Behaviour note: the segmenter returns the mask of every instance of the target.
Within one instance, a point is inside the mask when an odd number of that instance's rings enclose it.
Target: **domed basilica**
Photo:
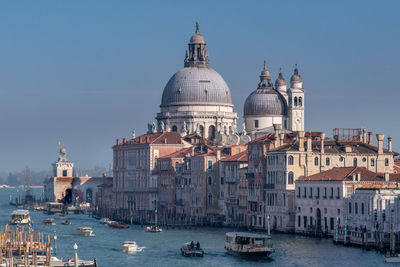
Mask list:
[[[197,22],[195,33],[190,39],[184,62],[184,67],[173,75],[167,83],[163,91],[160,110],[156,117],[158,125],[149,125],[149,131],[175,131],[182,135],[197,134],[221,144],[232,144],[246,143],[250,140],[274,131],[273,124],[280,124],[283,131],[295,131],[304,130],[304,90],[302,86],[302,79],[296,66],[288,89],[281,72],[273,87],[271,76],[265,62],[257,89],[251,93],[245,101],[244,110],[244,121],[241,134],[237,132],[237,114],[233,111],[233,107],[230,89],[223,78],[216,71],[211,68],[204,38],[200,33]]]

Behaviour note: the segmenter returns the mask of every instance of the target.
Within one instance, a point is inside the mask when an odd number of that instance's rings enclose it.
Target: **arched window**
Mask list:
[[[294,106],[297,106],[298,104],[298,102],[297,97],[294,97]]]
[[[208,195],[208,204],[211,205],[213,204],[213,197],[211,193]]]
[[[215,138],[215,127],[216,126],[213,125],[209,126],[208,137],[209,140],[214,140]]]
[[[386,158],[385,161],[385,165],[386,167],[389,166],[389,159]]]
[[[349,206],[348,209],[350,215],[352,211],[351,207],[352,208],[351,202],[349,202]]]
[[[200,136],[204,137],[204,128],[201,124],[199,127],[199,132]]]
[[[208,178],[208,184],[211,185],[212,183],[212,178],[210,175]]]
[[[293,184],[294,182],[294,173],[293,172],[289,172],[288,175],[288,184]]]
[[[355,214],[358,214],[358,204],[356,201],[355,206]]]
[[[177,132],[177,126],[175,124],[173,127],[172,125],[172,130],[173,132]]]
[[[298,103],[300,107],[301,106],[303,105],[302,101],[302,97],[299,97]]]
[[[315,157],[314,161],[314,165],[317,166],[319,165],[319,161],[318,157]]]
[[[371,166],[374,167],[375,165],[375,160],[373,159],[371,159]]]
[[[356,167],[357,167],[357,158],[354,158],[353,161],[353,166]]]
[[[224,177],[221,177],[220,180],[221,185],[225,184],[224,183]]]
[[[361,214],[364,215],[364,203],[361,203]]]
[[[326,166],[330,166],[330,159],[328,156],[326,159]]]
[[[294,165],[294,160],[293,156],[289,156],[288,159],[288,165]]]

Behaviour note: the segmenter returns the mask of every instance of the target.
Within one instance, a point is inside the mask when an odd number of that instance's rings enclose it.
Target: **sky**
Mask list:
[[[133,128],[137,134],[145,133],[148,123],[154,121],[159,108],[163,89],[170,77],[182,67],[187,45],[198,21],[207,45],[211,67],[220,73],[230,87],[235,111],[241,119],[237,123],[241,126],[244,100],[257,86],[264,59],[275,81],[281,67],[285,78],[289,81],[296,63],[299,68],[305,90],[305,130],[325,131],[331,137],[333,128],[362,128],[392,136],[394,149],[400,150],[400,128],[396,114],[399,98],[400,48],[400,21],[398,17],[400,1],[156,1],[64,1],[0,1],[0,171],[14,171],[29,167],[33,170],[47,170],[58,157],[58,140],[64,143],[70,159],[80,168],[91,168],[95,166],[108,166],[112,159],[112,148],[116,138],[130,137]]]

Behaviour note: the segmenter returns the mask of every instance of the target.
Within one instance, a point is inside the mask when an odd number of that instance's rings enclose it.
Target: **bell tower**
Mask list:
[[[288,90],[288,129],[292,131],[304,131],[304,110],[305,98],[304,100],[305,91],[303,87],[303,83],[302,78],[299,74],[297,63],[294,70],[294,74],[292,75],[290,83],[291,83],[290,87]]]
[[[60,147],[58,160],[54,163],[52,164],[53,166],[53,173],[54,177],[73,177],[73,169],[74,163],[68,160],[66,156],[66,150],[64,147]]]

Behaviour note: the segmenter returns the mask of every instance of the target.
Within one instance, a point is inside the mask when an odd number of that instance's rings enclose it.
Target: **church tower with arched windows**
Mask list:
[[[288,90],[288,129],[292,131],[304,131],[304,111],[305,101],[304,99],[305,91],[303,87],[303,82],[298,70],[297,65],[296,65],[295,69],[290,81],[290,87]]]

